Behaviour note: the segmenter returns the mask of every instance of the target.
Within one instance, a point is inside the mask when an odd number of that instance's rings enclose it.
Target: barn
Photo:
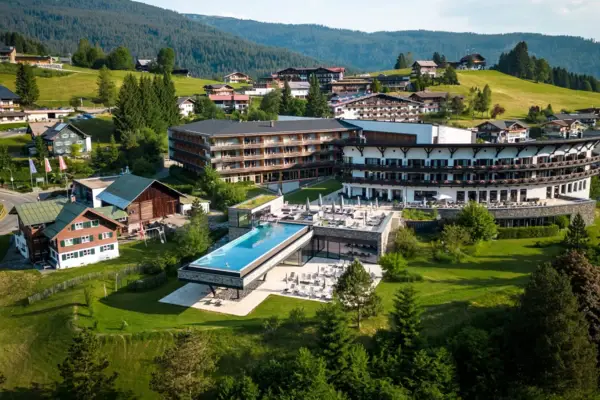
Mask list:
[[[96,197],[102,202],[102,206],[114,206],[126,212],[127,214],[127,220],[126,224],[128,233],[134,233],[140,230],[141,226],[145,226],[166,217],[177,213],[180,208],[180,198],[186,196],[158,181],[130,174],[124,174],[119,177],[102,192]]]

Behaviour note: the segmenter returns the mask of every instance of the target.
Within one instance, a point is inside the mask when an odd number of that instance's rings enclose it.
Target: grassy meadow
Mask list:
[[[284,330],[268,340],[262,334],[262,322],[273,315],[285,319],[292,309],[302,306],[309,317],[313,317],[320,303],[271,295],[246,317],[237,317],[160,303],[160,299],[184,284],[173,278],[159,288],[141,292],[114,289],[114,280],[100,279],[85,283],[29,306],[24,305],[23,299],[28,295],[75,276],[103,270],[117,270],[155,256],[175,244],[136,243],[122,246],[122,258],[96,265],[42,275],[35,271],[0,271],[0,370],[8,377],[2,394],[9,398],[34,397],[31,383],[49,384],[59,378],[56,365],[64,358],[74,326],[95,326],[103,341],[103,351],[108,355],[113,369],[119,373],[118,386],[131,390],[141,398],[158,398],[148,387],[153,358],[161,353],[172,341],[172,332],[190,328],[212,332],[214,345],[221,356],[222,371],[236,370],[260,355],[272,352],[290,352],[302,345],[311,346],[314,341],[312,330],[292,334]],[[424,310],[424,325],[427,334],[434,337],[488,310],[512,305],[531,272],[538,263],[548,260],[561,250],[557,244],[543,249],[535,247],[536,239],[494,241],[480,247],[461,264],[438,264],[429,258],[429,244],[422,243],[423,250],[417,258],[409,262],[409,271],[424,276],[424,281],[414,284],[420,295],[420,302]],[[376,289],[382,297],[386,312],[391,309],[394,293],[405,284],[382,282]],[[388,323],[385,313],[364,323],[362,334],[369,335]],[[91,312],[85,304],[83,287],[91,285],[97,299]],[[124,280],[138,278],[132,275]],[[123,330],[123,321],[128,323]]]
[[[318,199],[320,193],[322,197],[341,189],[343,184],[337,180],[331,178],[308,187],[305,187],[285,195],[284,200],[292,204],[305,204],[307,197],[311,202]]]
[[[52,107],[69,106],[69,100],[75,96],[90,100],[96,96],[98,71],[94,70],[70,66],[66,66],[65,70],[73,72],[66,76],[54,77],[37,77],[37,81],[40,91],[40,97],[37,103],[42,106]],[[174,76],[173,78],[178,96],[184,96],[204,93],[203,86],[209,84],[218,82],[206,79],[190,78]],[[117,87],[120,87],[124,78],[127,74],[131,73],[138,77],[143,73],[132,71],[110,71]],[[14,91],[15,89],[15,74],[0,73],[0,85],[3,85]],[[91,101],[84,101],[84,105],[89,106]]]

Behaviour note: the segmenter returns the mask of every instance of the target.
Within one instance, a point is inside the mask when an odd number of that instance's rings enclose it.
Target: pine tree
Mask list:
[[[568,228],[568,231],[566,235],[564,240],[564,244],[569,248],[575,249],[579,249],[586,248],[589,242],[589,235],[586,229],[585,221],[583,219],[580,213],[577,213]]]
[[[163,111],[163,118],[168,127],[175,126],[180,122],[181,116],[179,108],[177,104],[177,99],[175,87],[170,74],[164,73],[162,79],[162,88],[159,92],[160,94],[158,98],[160,104]]]
[[[141,107],[141,94],[137,79],[131,73],[125,76],[122,86],[121,86],[113,115],[115,130],[120,139],[124,132],[133,132],[137,131],[143,127],[144,123]]]
[[[393,311],[389,314],[389,319],[391,335],[396,346],[400,346],[402,352],[412,352],[417,348],[420,334],[421,315],[421,311],[417,303],[416,292],[413,286],[406,286],[396,292]]]
[[[281,95],[281,99],[279,111],[280,115],[290,115],[290,112],[293,100],[291,88],[287,79],[284,83],[284,88]]]
[[[19,64],[16,77],[16,94],[20,96],[20,102],[22,105],[29,106],[33,105],[39,99],[39,90],[36,79],[32,67],[26,64]]]
[[[580,394],[572,398],[584,398],[595,390],[597,385],[596,350],[588,337],[588,327],[584,317],[578,310],[577,300],[573,293],[567,276],[560,274],[549,265],[542,265],[532,275],[521,298],[518,308],[506,336],[509,353],[512,357],[510,371],[514,374],[514,378],[525,385],[537,387],[549,394]]]
[[[105,65],[100,69],[97,83],[98,87],[98,95],[97,100],[106,107],[110,107],[114,106],[117,96],[117,92],[115,83],[112,79],[111,74],[109,70]]]
[[[140,98],[140,105],[144,122],[144,126],[151,128],[155,133],[166,131],[167,127],[165,122],[162,117],[162,113],[159,100],[154,89],[153,83],[150,77],[142,75],[139,80]]]
[[[374,93],[381,93],[383,89],[382,86],[381,82],[378,79],[374,78],[370,86],[371,91]]]
[[[73,341],[68,350],[67,358],[58,366],[62,381],[57,387],[57,398],[63,399],[84,400],[104,399],[117,398],[117,392],[115,388],[115,381],[117,377],[117,373],[107,374],[107,369],[109,365],[107,358],[100,353],[101,344],[97,337],[89,330],[86,329],[75,334]]]
[[[488,113],[492,103],[492,92],[490,87],[487,83],[484,88],[482,93],[481,106],[481,111],[487,113]]]
[[[353,335],[349,327],[347,315],[341,306],[338,302],[332,302],[321,307],[317,312],[317,343],[320,353],[326,361],[328,370],[331,372],[333,376],[337,376],[341,371],[348,367],[348,352],[353,340]]]
[[[434,52],[432,57],[432,61],[433,61],[439,66],[441,66],[442,62],[442,58],[439,52]]]
[[[373,288],[373,280],[359,260],[354,260],[338,280],[335,286],[334,293],[346,309],[355,313],[355,320],[359,330],[361,321],[365,317],[377,315],[381,310],[381,300]]]
[[[405,56],[404,53],[400,53],[395,64],[394,69],[404,69],[409,67],[409,65]]]
[[[34,141],[34,146],[36,150],[36,157],[41,166],[43,164],[44,160],[48,155],[48,152],[47,147],[43,140],[41,135],[37,135]]]
[[[330,113],[326,98],[321,91],[320,85],[315,75],[311,75],[310,80],[310,85],[309,92],[307,98],[306,112],[306,116],[313,117],[328,117]]]
[[[178,335],[175,339],[174,345],[166,350],[163,355],[155,358],[156,372],[151,373],[150,388],[161,395],[165,399],[196,399],[212,382],[211,374],[214,370],[217,357],[213,352],[206,334],[194,333],[189,331]]]
[[[111,133],[109,150],[106,156],[106,162],[110,167],[114,167],[118,160],[119,156],[119,149],[116,143],[116,142],[115,138],[113,133],[112,135]]]

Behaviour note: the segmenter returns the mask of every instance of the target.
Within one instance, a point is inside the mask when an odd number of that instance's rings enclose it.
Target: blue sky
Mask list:
[[[384,30],[390,31],[419,29],[485,33],[532,32],[551,34],[563,34],[593,38],[600,41],[600,0],[419,0],[379,0],[375,1],[353,0],[306,0],[288,3],[274,0],[227,0],[223,1],[191,0],[142,0],[146,3],[184,13],[191,13],[226,16],[254,20],[297,24],[302,23],[315,23],[337,28],[343,28],[370,32]]]

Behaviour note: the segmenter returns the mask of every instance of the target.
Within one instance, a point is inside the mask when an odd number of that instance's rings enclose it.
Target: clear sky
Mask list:
[[[143,0],[142,2],[183,13],[190,13],[225,16],[262,21],[298,24],[303,23],[315,23],[337,28],[343,28],[370,32],[377,31],[413,30],[418,29],[484,33],[529,32],[551,34],[563,34],[593,38],[600,41],[600,0],[380,0],[375,1],[355,0],[305,0],[298,2],[284,2],[273,0]]]

